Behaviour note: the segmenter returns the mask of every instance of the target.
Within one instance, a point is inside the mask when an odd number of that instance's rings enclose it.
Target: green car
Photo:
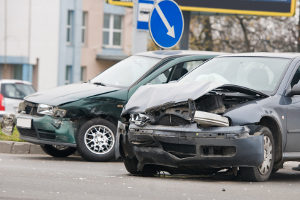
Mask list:
[[[100,74],[93,79],[85,83],[68,85],[59,87],[43,92],[39,92],[26,97],[24,102],[20,103],[18,113],[15,122],[21,138],[26,141],[42,145],[42,149],[48,154],[55,157],[65,157],[71,155],[77,150],[83,158],[89,161],[106,161],[114,158],[114,152],[116,128],[120,113],[130,97],[140,86],[147,84],[157,84],[166,83],[177,80],[187,73],[207,60],[221,53],[211,52],[183,51],[154,51],[135,55],[121,61]],[[160,97],[151,97],[154,98],[162,98]]]

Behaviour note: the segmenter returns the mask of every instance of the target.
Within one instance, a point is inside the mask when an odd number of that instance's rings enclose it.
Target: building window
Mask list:
[[[23,69],[22,65],[13,65],[14,69],[13,71],[14,73],[14,77],[13,78],[18,80],[22,80],[23,70]]]
[[[88,18],[87,13],[85,10],[82,14],[82,19],[81,34],[81,41],[83,45],[86,45],[87,43],[87,16]]]
[[[3,79],[3,71],[4,65],[2,64],[0,64],[0,79]]]
[[[103,45],[104,47],[113,48],[121,48],[121,44],[122,28],[122,16],[120,15],[104,14],[104,18],[103,35]]]
[[[65,80],[65,84],[69,84],[73,82],[72,67],[71,65],[67,65],[66,67]]]
[[[81,66],[80,81],[82,82],[86,82],[87,80],[87,71],[86,66]]]
[[[68,10],[67,17],[67,21],[66,30],[67,34],[66,39],[67,44],[72,44],[73,36],[73,25],[74,11],[70,10]]]

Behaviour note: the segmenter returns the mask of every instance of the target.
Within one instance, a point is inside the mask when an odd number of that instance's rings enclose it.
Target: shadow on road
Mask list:
[[[225,172],[221,172],[223,173],[218,173],[211,175],[171,175],[167,173],[166,174],[162,173],[153,177],[140,177],[143,178],[164,179],[175,180],[201,181],[210,182],[221,182],[219,181],[226,182],[230,182],[234,181],[241,182],[245,182],[246,184],[246,181],[242,181],[238,176],[234,176],[233,174],[229,174]],[[272,175],[269,181],[267,182],[299,182],[300,180],[300,173],[299,171],[287,170],[283,170],[285,171],[280,171]],[[133,175],[128,175],[131,176]]]
[[[290,173],[288,173],[278,172],[271,177],[270,181],[273,182],[299,182],[300,180],[300,172],[298,171],[292,171],[291,169]]]
[[[26,159],[37,160],[50,161],[48,160],[55,161],[62,161],[79,162],[90,162],[92,161],[87,161],[82,158],[81,156],[77,155],[71,155],[73,156],[58,158],[60,157],[53,157],[46,155],[34,155],[26,157]],[[120,160],[110,160],[112,161],[107,161],[110,162],[120,162]],[[24,157],[20,155],[19,157],[25,158]],[[96,163],[98,162],[93,162]],[[98,163],[100,163],[99,161]]]

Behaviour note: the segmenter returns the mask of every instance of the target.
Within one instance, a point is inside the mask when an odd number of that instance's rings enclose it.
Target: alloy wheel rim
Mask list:
[[[89,151],[90,151],[95,154],[105,154],[109,152],[113,148],[114,144],[114,135],[112,131],[107,127],[102,125],[95,125],[91,127],[85,132],[84,139],[85,144]]]
[[[272,153],[273,148],[272,147],[272,143],[269,137],[268,136],[264,136],[264,158],[263,162],[258,168],[259,172],[264,175],[265,174],[266,174],[271,170],[272,156],[273,151]]]

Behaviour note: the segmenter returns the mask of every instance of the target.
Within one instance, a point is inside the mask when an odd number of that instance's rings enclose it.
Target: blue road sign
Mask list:
[[[152,12],[150,16],[149,24],[149,28],[151,36],[153,40],[156,44],[162,48],[170,48],[174,46],[178,43],[181,38],[183,32],[184,22],[182,13],[179,7],[174,1],[170,0],[163,0],[155,4]]]

